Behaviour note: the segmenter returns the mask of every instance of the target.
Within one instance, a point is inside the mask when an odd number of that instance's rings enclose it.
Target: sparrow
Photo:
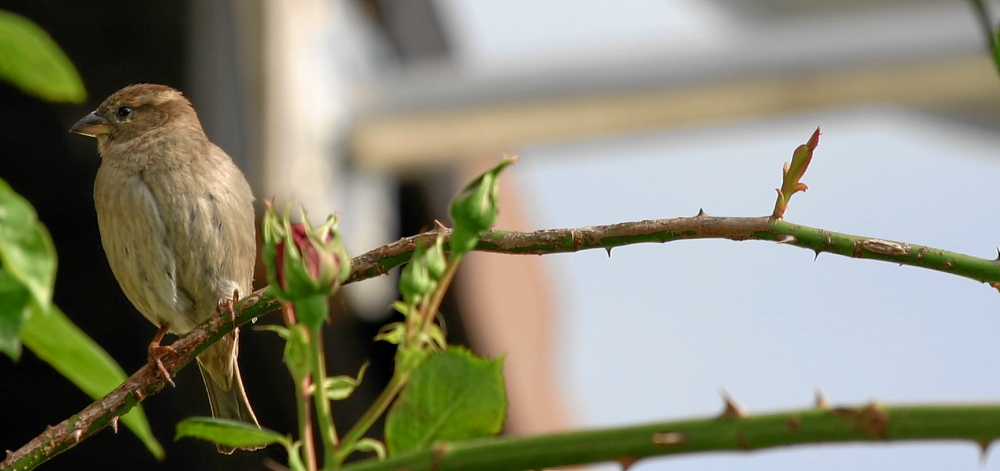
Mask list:
[[[164,85],[134,84],[113,93],[96,109],[72,125],[71,132],[96,138],[101,161],[94,185],[94,198],[102,244],[116,280],[137,311],[160,328],[149,347],[154,364],[156,352],[170,347],[158,345],[165,332],[182,335],[215,314],[220,304],[251,292],[256,251],[253,197],[250,186],[232,159],[206,136],[193,105],[180,91]],[[196,357],[214,417],[242,421],[260,427],[245,393],[237,361],[239,333],[235,330]],[[232,448],[219,446],[220,453],[232,453]]]

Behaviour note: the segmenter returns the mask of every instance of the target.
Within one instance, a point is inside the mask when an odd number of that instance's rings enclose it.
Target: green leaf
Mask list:
[[[463,348],[451,348],[427,357],[413,373],[409,383],[392,408],[386,420],[385,433],[389,454],[394,456],[405,452],[426,449],[437,441],[454,441],[496,435],[501,429],[507,408],[502,371],[503,360],[479,358]]]
[[[428,343],[432,343],[437,348],[445,348],[447,345],[444,332],[442,328],[434,323],[430,325],[426,326],[426,335]]]
[[[72,63],[55,42],[36,24],[24,17],[10,12],[0,11],[0,80],[8,81],[26,93],[37,96],[48,101],[82,103],[86,98],[86,92],[81,79]]]
[[[361,383],[368,365],[367,361],[361,367],[356,378],[344,375],[340,375],[327,378],[324,387],[326,393],[326,397],[330,400],[340,400],[347,399]]]
[[[47,231],[37,220],[37,215],[29,202],[12,190],[6,182],[0,179],[0,268],[10,273],[26,287],[43,312],[46,312],[51,301],[57,264],[55,250]]]
[[[32,313],[31,295],[25,286],[11,274],[0,269],[0,351],[6,354],[15,361],[19,360],[21,351],[20,333],[24,324]]]
[[[404,338],[406,331],[406,327],[404,323],[400,322],[395,322],[383,326],[375,337],[374,341],[385,341],[392,344],[399,345]]]
[[[175,440],[186,437],[199,438],[229,447],[240,448],[259,446],[264,446],[276,443],[288,446],[290,441],[283,435],[269,429],[259,428],[252,424],[240,421],[205,417],[193,417],[182,420],[177,426]]]
[[[54,247],[44,226],[39,223],[34,209],[29,202],[12,190],[6,182],[0,179],[0,350],[16,361],[20,358],[21,346],[20,335],[24,325],[33,314],[43,315],[49,311],[56,272],[56,257]]]
[[[361,452],[374,452],[378,459],[382,460],[386,458],[387,454],[385,446],[382,442],[369,437],[366,437],[359,440],[355,446],[355,450]]]
[[[1000,70],[1000,29],[995,33],[990,35],[991,46],[990,48],[995,66]]]
[[[391,306],[395,310],[404,316],[408,318],[412,314],[419,314],[419,310],[407,303],[400,301],[394,301]]]
[[[126,375],[120,366],[98,345],[67,318],[54,304],[46,315],[34,315],[25,323],[22,333],[22,341],[33,353],[46,362],[95,400],[100,398],[125,381]],[[161,459],[164,455],[164,450],[153,435],[143,410],[139,405],[121,417],[122,423],[136,434],[154,456]]]
[[[778,195],[772,217],[779,219],[783,217],[791,198],[795,193],[807,191],[808,187],[801,180],[811,161],[814,151],[819,144],[820,130],[818,127],[806,143],[798,146],[793,153],[791,163],[784,164],[782,186],[777,191]]]
[[[310,360],[309,337],[306,327],[299,324],[295,324],[289,328],[285,346],[283,359],[297,385],[302,379],[312,373],[312,364]]]

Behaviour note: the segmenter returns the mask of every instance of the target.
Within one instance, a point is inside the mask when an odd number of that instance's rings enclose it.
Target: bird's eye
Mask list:
[[[124,118],[130,115],[133,111],[132,107],[125,105],[118,108],[117,113],[116,113],[119,118]]]

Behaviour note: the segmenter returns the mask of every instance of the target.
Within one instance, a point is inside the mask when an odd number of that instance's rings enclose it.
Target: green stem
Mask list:
[[[335,468],[340,466],[353,451],[356,444],[362,438],[389,406],[408,381],[411,372],[397,370],[394,374],[385,388],[354,426],[345,434],[337,451]]]
[[[305,465],[308,470],[313,471],[317,470],[317,460],[313,441],[311,415],[309,396],[310,386],[308,377],[304,377],[295,384],[299,387],[299,393],[296,399],[297,410],[299,426],[299,434],[305,456]]]
[[[397,362],[397,367],[389,383],[379,396],[358,421],[345,435],[338,451],[337,459],[334,468],[340,466],[347,457],[353,451],[356,444],[367,432],[387,409],[406,384],[412,370],[403,368]],[[426,348],[420,342],[427,325],[433,322],[442,302],[444,294],[454,277],[463,256],[459,255],[450,259],[447,267],[439,282],[435,291],[421,303],[421,310],[419,318],[413,322],[407,318],[407,333],[403,341],[398,348],[402,349],[411,348]],[[331,464],[327,461],[328,469]]]
[[[449,260],[445,271],[442,275],[435,290],[430,296],[428,302],[423,305],[419,322],[416,328],[416,334],[418,338],[422,338],[427,325],[433,322],[438,313],[445,294],[453,280],[464,254],[453,255]]]
[[[313,391],[313,397],[315,402],[317,421],[317,425],[320,430],[324,451],[324,470],[330,470],[336,467],[335,455],[338,439],[332,415],[330,404],[325,388],[327,378],[321,329],[311,329],[310,336],[311,365],[315,381]]]
[[[296,404],[300,438],[304,455],[304,464],[307,470],[312,471],[317,470],[317,463],[312,431],[310,400],[310,392],[311,388],[309,376],[297,368],[289,368],[294,380],[294,383],[298,389],[296,397]],[[289,329],[296,329],[297,319],[295,313],[295,309],[291,303],[282,303],[281,308],[284,320]],[[290,337],[287,342],[295,342]],[[289,448],[289,453],[293,452]]]
[[[989,260],[927,246],[863,236],[845,234],[799,225],[781,220],[773,222],[772,230],[779,242],[813,250],[817,254],[823,252],[854,258],[879,260],[930,269],[961,276],[982,282],[997,282],[998,260]]]
[[[317,424],[324,449],[324,469],[332,469],[335,465],[335,452],[338,442],[337,436],[330,405],[325,389],[327,376],[326,372],[324,347],[322,339],[322,328],[329,314],[329,297],[324,294],[317,294],[297,299],[293,302],[298,321],[308,329],[308,352],[310,369],[312,381],[312,394],[315,406]]]
[[[343,471],[387,471],[401,469],[412,471],[478,470],[483,471],[538,469],[615,460],[626,467],[643,457],[721,451],[746,451],[795,445],[841,442],[879,442],[905,440],[967,440],[984,450],[989,441],[1000,438],[1000,405],[883,407],[875,404],[851,408],[816,408],[792,412],[737,418],[720,417],[600,430],[579,431],[541,436],[487,438],[441,444],[422,451],[396,456],[383,461],[369,460],[348,466]]]

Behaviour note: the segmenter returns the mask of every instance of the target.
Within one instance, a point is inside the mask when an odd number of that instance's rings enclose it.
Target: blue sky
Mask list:
[[[873,398],[886,403],[973,402],[995,401],[1000,382],[991,372],[1000,353],[1000,296],[986,285],[941,273],[878,262],[823,255],[813,262],[813,252],[771,243],[716,240],[637,245],[616,249],[610,259],[603,250],[547,257],[558,287],[561,381],[581,425],[607,426],[714,415],[721,409],[720,387],[753,413],[810,407],[817,387],[834,403],[861,404]],[[786,217],[790,221],[840,232],[925,244],[992,259],[1000,242],[1000,224],[994,216],[1000,193],[998,186],[1000,137],[900,109],[872,107],[782,117],[749,123],[707,127],[524,150],[513,176],[536,205],[532,214],[538,228],[568,227],[692,215],[702,207],[712,216],[758,216],[770,213],[782,164],[819,124],[824,134],[805,181],[811,190],[795,196]],[[748,457],[714,456],[648,461],[633,469],[919,469],[980,470],[978,450],[969,443],[932,445],[850,445],[760,453]],[[984,469],[1000,469],[994,459]]]

